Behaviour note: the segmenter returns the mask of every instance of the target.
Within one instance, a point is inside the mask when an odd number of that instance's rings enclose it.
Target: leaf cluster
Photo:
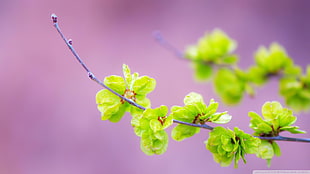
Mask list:
[[[237,47],[237,43],[226,35],[224,32],[218,29],[216,29],[210,33],[206,33],[203,37],[199,39],[197,45],[192,45],[188,47],[185,53],[185,57],[192,60],[192,65],[195,71],[195,76],[197,80],[205,80],[210,78],[212,74],[213,70],[212,65],[230,65],[235,64],[238,60],[237,55],[231,54]]]
[[[212,152],[215,161],[221,165],[221,166],[225,167],[230,165],[233,160],[234,162],[234,167],[237,168],[239,160],[242,159],[244,163],[246,163],[245,154],[255,154],[258,152],[258,148],[260,144],[260,139],[257,138],[245,133],[241,130],[235,126],[234,130],[226,129],[222,127],[215,127],[209,134],[209,138],[206,142],[206,148]]]
[[[300,111],[301,110],[308,110],[310,106],[310,66],[309,64],[306,70],[306,73],[303,75],[298,74],[298,76],[289,76],[285,77],[280,80],[280,93],[285,99],[287,105],[290,106],[296,110]]]
[[[251,118],[250,127],[255,131],[254,135],[259,136],[258,138],[248,134],[236,127],[232,130],[221,127],[212,127],[205,124],[210,122],[220,124],[228,123],[232,117],[225,112],[217,112],[218,104],[212,98],[207,106],[201,95],[193,92],[189,93],[184,99],[184,107],[172,106],[170,115],[168,114],[169,108],[163,105],[152,110],[150,100],[146,97],[148,93],[152,92],[156,85],[155,79],[147,76],[141,76],[137,73],[132,73],[127,65],[123,65],[123,73],[124,77],[113,75],[105,78],[103,83],[95,77],[93,73],[89,70],[75,51],[70,41],[65,38],[58,25],[57,20],[57,16],[53,13],[52,18],[53,24],[73,54],[87,72],[90,78],[102,86],[107,89],[100,90],[96,95],[97,108],[101,113],[102,120],[109,120],[112,122],[119,122],[127,111],[132,115],[131,123],[134,128],[135,134],[141,138],[140,148],[146,155],[162,154],[166,151],[168,144],[168,136],[165,130],[172,125],[173,122],[180,123],[172,131],[172,138],[177,141],[181,141],[192,136],[200,131],[200,128],[206,128],[211,130],[208,140],[205,141],[206,147],[213,154],[214,160],[222,166],[229,166],[233,160],[236,168],[240,159],[246,163],[245,154],[256,154],[257,156],[267,160],[269,166],[272,156],[281,154],[280,147],[271,139],[267,141],[259,139],[267,139],[264,137],[277,137],[281,131],[288,131],[292,133],[306,133],[295,126],[291,125],[296,122],[296,117],[292,115],[292,111],[282,107],[280,103],[276,102],[266,102],[262,108],[262,112],[263,118],[255,112],[248,112]],[[227,88],[218,89],[228,102],[232,102],[239,101],[242,96],[241,91],[245,90],[249,93],[253,93],[252,89],[248,84],[249,81],[259,85],[264,82],[268,76],[277,74],[288,75],[281,79],[281,93],[288,98],[285,100],[298,108],[302,109],[308,105],[310,80],[310,67],[308,66],[306,74],[302,75],[299,67],[294,65],[292,61],[281,47],[275,44],[271,46],[270,51],[263,47],[257,52],[256,61],[257,65],[250,68],[249,73],[245,73],[236,67],[232,68],[219,69],[218,77],[217,86],[223,85],[220,79],[225,82],[234,84],[231,90]],[[211,65],[233,65],[239,59],[231,53],[236,49],[236,42],[232,40],[223,32],[216,29],[213,33],[205,35],[199,42],[198,46],[193,46],[188,49],[187,58],[192,59],[198,79],[204,79],[209,78],[212,71]],[[299,141],[309,142],[307,138]],[[230,95],[234,99],[228,99]],[[237,91],[237,95],[232,94]]]
[[[215,91],[222,99],[226,104],[236,104],[240,102],[245,94],[252,96],[255,96],[255,86],[262,86],[272,77],[279,79],[279,94],[283,96],[286,102],[286,104],[297,111],[306,110],[310,109],[310,89],[309,85],[310,73],[310,66],[308,66],[306,74],[302,76],[302,71],[300,67],[294,64],[293,59],[289,57],[284,48],[280,45],[276,43],[272,43],[269,48],[262,46],[254,53],[255,64],[251,66],[246,70],[239,69],[236,63],[237,63],[239,56],[233,53],[237,47],[237,43],[221,30],[215,29],[212,33],[207,33],[200,39],[196,45],[192,45],[187,48],[185,52],[185,57],[190,60],[191,60],[195,74],[196,79],[201,81],[213,78]]]
[[[249,126],[254,130],[254,135],[262,137],[272,137],[279,136],[279,133],[285,131],[295,134],[305,133],[305,131],[299,130],[299,126],[293,126],[297,119],[297,117],[293,115],[292,111],[286,108],[283,108],[279,102],[266,102],[262,107],[262,117],[258,114],[254,112],[249,112],[249,117],[251,118]],[[276,142],[272,141],[262,140],[262,144],[259,146],[259,150],[257,156],[263,159],[266,159],[269,167],[272,157],[275,155],[280,156],[281,154],[280,148]]]
[[[144,111],[141,116],[137,116],[132,119],[132,124],[134,128],[135,132],[137,136],[141,137],[141,143],[140,145],[141,149],[145,154],[150,155],[156,154],[158,155],[163,153],[167,150],[168,144],[168,136],[165,130],[167,128],[172,125],[173,122],[172,117],[167,117],[168,110],[168,106],[160,106],[159,108],[153,109],[149,108]]]
[[[208,122],[214,122],[212,123],[222,124],[227,123],[231,120],[231,116],[226,113],[228,112],[222,112],[220,113],[216,112],[218,107],[218,103],[211,99],[208,106],[205,104],[201,95],[197,93],[192,92],[184,98],[184,102],[185,106],[184,107],[178,106],[173,106],[171,109],[171,116],[175,119],[189,123],[200,124],[202,125]],[[177,141],[181,141],[194,135],[200,132],[200,128],[186,125],[177,125],[172,131],[172,138]]]
[[[123,77],[113,75],[105,78],[104,83],[110,88],[118,93],[122,94],[123,98],[116,95],[105,89],[98,92],[96,98],[98,109],[102,115],[102,120],[109,120],[112,122],[118,122],[127,111],[132,115],[131,123],[137,136],[141,138],[140,145],[142,151],[148,155],[158,155],[162,154],[167,150],[169,138],[166,129],[171,126],[175,119],[185,124],[179,124],[172,129],[171,136],[175,141],[182,141],[200,132],[201,127],[198,125],[205,125],[209,123],[220,124],[228,123],[233,117],[226,112],[217,112],[219,104],[212,99],[206,104],[200,94],[192,92],[185,96],[184,101],[184,106],[172,106],[169,113],[169,108],[163,105],[152,110],[150,100],[145,96],[155,89],[156,82],[153,78],[146,76],[141,76],[137,73],[132,74],[128,66],[123,64]],[[267,160],[269,166],[271,160],[274,155],[281,155],[280,148],[274,141],[261,140],[253,136],[265,137],[277,137],[281,131],[288,131],[292,133],[306,133],[300,130],[298,126],[293,126],[297,118],[293,114],[291,110],[282,107],[280,103],[276,102],[266,102],[262,107],[262,112],[263,118],[255,112],[249,112],[249,117],[251,117],[250,126],[254,131],[254,136],[246,133],[236,127],[232,130],[221,127],[210,128],[209,138],[205,141],[206,147],[213,155],[215,161],[222,166],[229,166],[234,160],[234,166],[238,168],[238,163],[241,158],[246,163],[245,154],[255,154],[259,157]],[[124,98],[126,98],[144,107],[144,110],[128,103]],[[227,69],[223,69],[218,72],[230,74]]]
[[[151,78],[147,76],[141,76],[137,73],[130,74],[132,73],[127,65],[123,65],[123,71],[124,77],[114,75],[104,78],[104,84],[116,92],[142,106],[147,108],[151,106],[150,100],[145,96],[149,93],[155,89],[156,83],[155,79]],[[98,110],[101,112],[101,116],[102,120],[109,120],[112,122],[116,122],[120,121],[124,114],[127,112],[131,113],[131,115],[138,115],[144,111],[131,105],[108,90],[106,89],[101,89],[96,95],[96,102],[98,106]]]

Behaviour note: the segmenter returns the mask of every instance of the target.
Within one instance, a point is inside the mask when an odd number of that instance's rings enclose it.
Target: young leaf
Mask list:
[[[208,64],[199,62],[194,62],[193,61],[192,66],[195,72],[195,76],[196,80],[201,81],[207,80],[211,77],[213,70],[212,71],[212,66]]]
[[[273,157],[275,153],[274,154],[274,150],[272,144],[267,141],[263,140],[262,139],[260,146],[259,144],[258,150],[257,157],[264,159],[266,159],[268,166],[269,167],[270,167],[271,161],[271,160]]]
[[[194,135],[200,132],[200,128],[188,126],[186,125],[180,125],[182,124],[178,125],[172,130],[171,136],[174,140],[179,141],[181,141]]]
[[[150,155],[154,155],[154,154],[158,155],[162,154],[167,150],[168,144],[168,136],[166,132],[162,130],[163,131],[153,132],[144,132],[146,133],[142,134],[140,144],[141,149],[145,154]]]
[[[276,43],[272,43],[268,51],[267,48],[261,46],[255,54],[255,56],[256,64],[261,67],[266,71],[266,74],[275,74],[282,70],[286,68],[286,66],[290,66],[292,62],[290,58],[288,56],[283,47]]]
[[[119,101],[120,101],[119,97],[118,97],[109,91],[105,89],[103,89],[96,94],[96,102],[98,106],[98,110],[101,112],[101,116],[102,120],[109,120],[113,122],[115,122],[119,121],[124,114],[126,110],[127,104],[122,105]]]
[[[155,79],[151,78],[147,76],[140,76],[142,77],[138,77],[134,82],[133,87],[133,91],[139,91],[139,95],[144,96],[149,93],[153,91],[155,89],[156,83]]]
[[[242,98],[245,90],[245,84],[244,80],[237,76],[235,72],[229,69],[222,68],[218,70],[214,79],[214,83],[216,92],[217,92],[225,103],[231,104],[235,104],[239,102]]]

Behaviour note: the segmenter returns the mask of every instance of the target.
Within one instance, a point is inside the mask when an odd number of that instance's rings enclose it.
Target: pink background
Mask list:
[[[200,134],[182,142],[170,140],[168,151],[162,156],[147,156],[140,151],[139,138],[135,136],[130,124],[130,116],[126,115],[122,121],[116,124],[100,120],[100,114],[96,107],[95,100],[95,93],[102,88],[89,80],[86,74],[71,54],[53,27],[50,18],[51,12],[58,15],[62,29],[67,36],[73,39],[73,44],[87,64],[100,79],[113,74],[121,74],[122,63],[128,64],[133,71],[156,78],[158,87],[149,95],[155,108],[163,104],[170,106],[183,104],[183,97],[191,91],[201,93],[207,102],[211,97],[221,102],[213,91],[212,84],[196,83],[192,77],[193,73],[187,61],[181,61],[153,40],[152,34],[153,30],[161,30],[166,39],[181,49],[190,44],[195,43],[204,32],[219,27],[239,42],[237,53],[241,56],[240,67],[246,68],[253,64],[253,54],[260,45],[267,45],[276,40],[285,47],[296,63],[304,68],[309,64],[310,42],[310,1],[304,0],[217,1],[213,0],[198,1],[182,0],[152,0],[91,0],[85,1],[63,0],[0,0],[0,78],[1,82],[0,99],[0,174],[60,174],[143,173],[179,173],[250,173],[255,169],[268,169],[265,161],[252,155],[247,156],[248,162],[245,166],[241,161],[238,170],[232,166],[224,168],[213,161],[211,153],[206,150],[203,142],[208,136],[208,130],[202,130]],[[258,94],[255,99],[245,98],[239,106],[228,107],[221,104],[220,111],[228,110],[234,119],[226,126],[230,128],[237,126],[250,134],[248,111],[260,112],[261,105],[268,100],[277,100],[283,103],[283,99],[277,93],[278,83],[274,81],[257,90]],[[310,169],[310,143],[279,142],[283,156],[274,158],[270,169]],[[297,125],[310,133],[309,123],[310,119],[309,113],[298,113]],[[295,137],[310,137],[308,134]]]

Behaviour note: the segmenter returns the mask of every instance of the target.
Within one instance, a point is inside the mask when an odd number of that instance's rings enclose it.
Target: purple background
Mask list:
[[[196,43],[197,39],[205,33],[219,27],[238,42],[237,53],[241,56],[240,67],[246,68],[253,64],[253,54],[261,44],[267,46],[275,40],[285,47],[296,63],[304,68],[309,64],[310,42],[310,1],[304,0],[217,1],[213,0],[198,1],[136,0],[91,0],[85,1],[63,0],[0,0],[0,78],[1,82],[0,99],[0,174],[51,174],[148,173],[239,173],[250,173],[255,169],[268,169],[265,161],[252,155],[245,156],[249,161],[245,166],[241,161],[238,170],[232,166],[224,168],[213,161],[211,153],[205,149],[204,141],[208,136],[208,130],[202,130],[200,134],[182,142],[169,141],[168,151],[164,155],[156,156],[147,156],[140,151],[139,138],[135,136],[130,124],[130,116],[126,115],[122,121],[116,124],[100,120],[100,114],[96,107],[95,96],[100,87],[89,79],[54,29],[49,17],[53,12],[58,15],[62,29],[67,36],[73,39],[73,44],[87,64],[100,79],[113,74],[121,75],[122,63],[128,64],[133,71],[153,77],[157,80],[157,87],[149,96],[154,108],[164,104],[170,106],[183,104],[183,97],[191,91],[201,93],[207,102],[211,97],[220,101],[213,91],[212,84],[196,83],[193,79],[193,74],[187,61],[181,61],[168,51],[155,42],[151,35],[154,30],[161,30],[166,39],[181,49],[190,44]],[[277,94],[278,82],[271,82],[257,90],[256,99],[245,98],[240,105],[232,107],[221,105],[220,111],[228,110],[234,119],[226,126],[230,128],[237,126],[250,134],[248,111],[260,112],[261,105],[268,100],[277,100],[283,103],[283,99]],[[304,143],[279,142],[283,156],[274,158],[270,169],[310,169],[310,144]],[[297,125],[310,133],[309,123],[310,119],[309,113],[298,113]],[[310,137],[308,134],[295,137]]]

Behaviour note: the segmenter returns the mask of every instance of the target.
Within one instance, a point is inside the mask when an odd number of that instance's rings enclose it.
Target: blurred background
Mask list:
[[[277,100],[283,103],[283,99],[278,95],[278,82],[272,81],[258,90],[254,100],[246,96],[240,105],[232,107],[225,106],[214,93],[211,83],[196,83],[189,62],[180,60],[172,53],[160,46],[151,35],[153,31],[160,30],[166,39],[182,50],[189,44],[194,44],[205,32],[218,28],[222,29],[232,38],[238,41],[238,48],[236,52],[241,58],[239,65],[244,69],[253,64],[253,54],[261,44],[266,46],[275,41],[283,45],[296,63],[304,68],[309,64],[310,42],[310,0],[255,0],[251,1],[241,0],[226,1],[222,0],[129,0],[89,0],[85,1],[63,0],[0,0],[0,79],[1,83],[0,98],[0,174],[53,174],[150,173],[179,173],[250,173],[254,170],[271,169],[309,169],[310,143],[279,142],[283,156],[273,158],[271,168],[267,168],[266,162],[251,155],[246,156],[248,161],[245,166],[240,160],[239,168],[234,170],[233,165],[224,168],[212,160],[212,154],[206,150],[203,142],[207,139],[209,131],[203,130],[197,135],[182,142],[170,140],[168,150],[165,154],[158,156],[147,156],[139,148],[139,138],[134,133],[130,123],[130,116],[126,115],[120,123],[101,121],[99,112],[95,103],[95,93],[100,90],[100,86],[88,79],[87,75],[72,55],[52,25],[50,14],[55,13],[59,18],[59,23],[66,36],[73,39],[73,45],[89,67],[101,79],[111,74],[122,75],[122,63],[128,64],[132,71],[151,76],[157,80],[157,88],[149,95],[153,108],[163,104],[168,106],[183,105],[183,97],[192,91],[201,93],[207,102],[211,97],[220,102],[220,111],[228,110],[233,117],[232,121],[226,126],[232,129],[236,125],[250,134],[248,111],[260,112],[260,108],[265,101]],[[295,124],[310,133],[310,113],[297,113],[298,119]],[[295,136],[309,138],[310,134]],[[287,133],[283,136],[294,136]]]

